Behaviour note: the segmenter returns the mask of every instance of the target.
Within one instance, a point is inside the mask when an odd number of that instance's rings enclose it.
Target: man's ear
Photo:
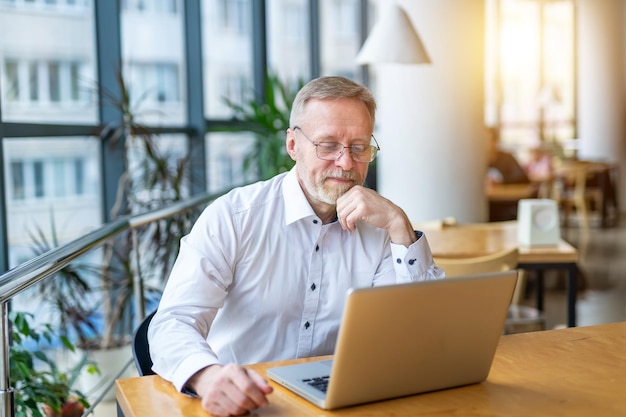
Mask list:
[[[292,160],[296,161],[296,141],[292,130],[288,128],[286,135],[286,148],[287,152],[291,158]]]

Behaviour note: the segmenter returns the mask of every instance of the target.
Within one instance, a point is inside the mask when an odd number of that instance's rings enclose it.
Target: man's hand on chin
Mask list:
[[[402,209],[389,200],[381,196],[376,192],[362,186],[354,186],[344,194],[337,200],[337,213],[338,219],[344,229],[351,231],[355,230],[357,221],[363,221],[375,227],[387,230],[393,243],[403,245],[407,247],[414,243],[417,239],[416,235],[408,218]]]

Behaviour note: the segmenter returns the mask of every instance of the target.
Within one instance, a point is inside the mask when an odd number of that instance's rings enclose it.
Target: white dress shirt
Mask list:
[[[149,342],[154,372],[171,381],[179,391],[194,373],[211,364],[232,362],[243,364],[333,354],[346,293],[349,288],[442,278],[444,272],[434,265],[429,246],[423,234],[409,248],[391,243],[387,232],[360,221],[354,232],[344,231],[338,221],[324,225],[310,206],[293,170],[266,181],[233,190],[206,207],[188,235],[181,240],[180,251],[149,329]]]

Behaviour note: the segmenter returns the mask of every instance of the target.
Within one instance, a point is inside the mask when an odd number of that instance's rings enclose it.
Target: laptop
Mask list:
[[[266,376],[323,409],[332,409],[482,382],[487,378],[507,314],[517,279],[517,271],[501,272],[386,286],[353,289],[348,292],[334,355],[331,360],[319,360],[269,368]]]

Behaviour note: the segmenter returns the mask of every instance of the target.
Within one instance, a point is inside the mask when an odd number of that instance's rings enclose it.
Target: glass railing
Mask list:
[[[11,387],[9,359],[9,303],[12,298],[42,281],[51,277],[82,255],[96,248],[128,231],[132,233],[142,227],[162,220],[171,218],[210,203],[229,190],[220,192],[203,194],[171,205],[167,207],[136,215],[121,217],[110,222],[68,243],[48,251],[0,275],[0,417],[14,417],[15,413],[14,404],[14,393]],[[111,380],[102,382],[111,389],[117,378],[132,363],[132,357]],[[136,292],[134,302],[136,306],[144,306],[144,293]],[[102,395],[93,400],[90,409],[86,410],[83,416],[87,416],[102,399]],[[140,323],[145,313],[143,307],[136,310],[135,322]]]

